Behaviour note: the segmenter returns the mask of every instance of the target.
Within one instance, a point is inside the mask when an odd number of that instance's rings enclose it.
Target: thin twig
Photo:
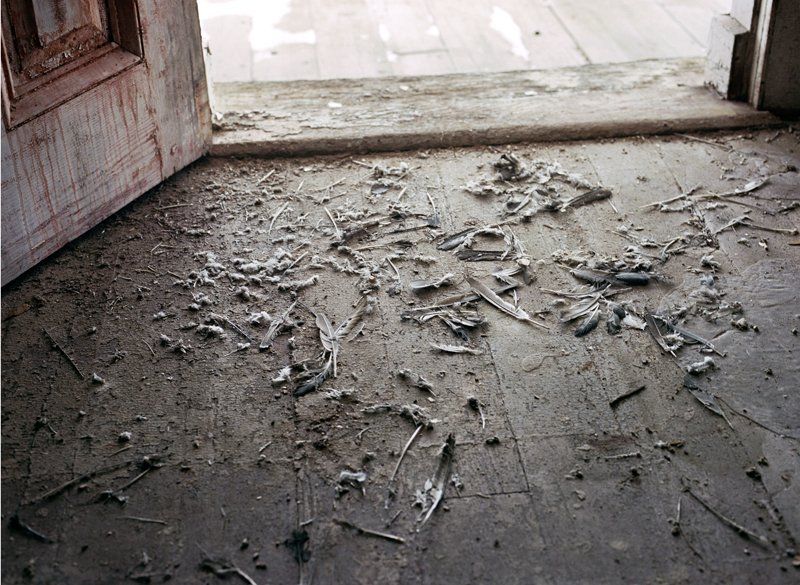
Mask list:
[[[719,512],[704,500],[697,495],[688,487],[686,487],[686,492],[699,503],[722,522],[742,536],[755,542],[766,548],[770,547],[769,541],[764,537],[753,532]]]
[[[798,235],[799,231],[795,228],[788,229],[786,228],[776,228],[752,223],[752,220],[748,216],[744,215],[732,220],[723,226],[714,231],[714,236],[726,230],[740,225],[746,228],[756,229],[769,232],[788,235]]]
[[[796,235],[800,234],[799,230],[795,228],[775,228],[758,224],[753,223],[749,220],[741,224],[745,227],[781,234],[788,235]]]
[[[438,214],[437,209],[432,197],[431,197],[430,193],[426,190],[426,195],[432,207],[434,216]]]
[[[677,133],[675,135],[689,140],[705,144],[719,148],[726,151],[730,152],[734,150],[730,145],[725,145],[721,144],[711,141],[685,134]]]
[[[50,340],[56,349],[65,357],[82,380],[86,379],[84,374],[79,368],[76,363],[65,350],[53,337],[47,330],[47,329],[43,327],[43,331]]]
[[[154,519],[142,517],[130,516],[120,516],[121,519],[125,519],[130,520],[137,521],[145,523],[152,523],[164,525],[168,524],[166,521],[158,519]]]
[[[287,201],[279,208],[273,216],[268,229],[268,238],[271,242],[271,232],[275,223],[280,215],[282,214],[289,205],[290,201]]]
[[[611,460],[615,460],[641,457],[641,451],[633,451],[629,452],[620,454],[605,456],[604,455],[604,459],[608,461]]]
[[[612,408],[616,407],[619,403],[628,398],[644,390],[646,387],[645,385],[641,385],[633,389],[627,391],[621,394],[609,401],[609,406]]]
[[[142,341],[148,348],[153,356],[157,356],[156,355],[152,347],[146,341],[142,340]]]
[[[49,500],[57,496],[76,484],[87,481],[99,475],[112,472],[130,465],[134,461],[126,461],[103,467],[97,469],[75,477],[44,493],[39,496],[32,499],[27,502],[28,506]]]
[[[366,431],[370,430],[370,427],[367,427],[359,431],[355,437],[355,441],[359,444],[363,435]]]
[[[731,412],[744,418],[759,427],[772,433],[781,438],[796,440],[800,440],[800,437],[790,435],[777,431],[758,421],[746,413],[733,408],[723,397],[716,396],[717,400],[723,403]]]
[[[358,526],[346,520],[338,519],[334,519],[335,523],[341,526],[355,530],[360,534],[377,537],[401,544],[405,544],[405,539],[401,537],[392,534],[376,531]]]
[[[125,490],[130,487],[141,479],[154,468],[152,467],[148,467],[143,471],[128,482],[116,490],[114,491],[120,492]]]
[[[399,458],[393,471],[389,481],[390,485],[394,480],[402,462],[405,455],[408,450],[413,442],[421,431],[424,426],[420,424],[416,428],[402,450]]]
[[[342,178],[324,187],[318,188],[319,189],[315,189],[311,192],[320,192],[328,190],[344,182],[345,178],[346,177],[342,177]]]
[[[341,239],[341,232],[335,220],[330,212],[327,207],[323,207],[324,210],[328,216],[334,228],[336,237],[338,239],[336,240]]]
[[[395,514],[386,524],[387,528],[391,526],[397,519],[402,513],[402,510],[398,510]]]
[[[644,209],[652,207],[658,207],[669,204],[679,200],[687,198],[693,195],[700,187],[699,183],[687,191],[681,193],[681,194],[668,199],[654,202],[643,205],[638,207],[638,209]]]
[[[271,169],[269,172],[256,182],[256,186],[259,186],[271,176],[275,173],[275,169]]]
[[[172,209],[186,207],[195,205],[192,203],[184,203],[182,204],[175,204],[162,207],[156,208],[156,211],[162,211]]]
[[[117,455],[132,448],[132,445],[127,445],[119,449],[108,455],[108,457],[112,457]]]
[[[306,256],[309,252],[307,251],[302,254],[289,265],[283,272],[285,274],[291,269]]]

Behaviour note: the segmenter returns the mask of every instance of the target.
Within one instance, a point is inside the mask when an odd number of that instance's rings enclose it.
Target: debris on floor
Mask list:
[[[638,168],[653,142],[677,151],[683,140],[668,138],[602,143],[624,162],[606,169],[600,156],[575,145],[285,161],[205,161],[216,173],[179,177],[94,233],[13,286],[3,318],[4,407],[12,405],[4,425],[4,475],[16,491],[7,526],[26,547],[62,547],[67,533],[95,543],[78,524],[86,514],[101,534],[134,529],[161,543],[188,536],[178,528],[187,520],[160,500],[189,490],[207,515],[196,537],[223,557],[204,556],[199,568],[210,575],[255,583],[251,565],[276,583],[299,570],[304,583],[352,574],[331,562],[332,551],[344,545],[367,566],[401,554],[443,550],[423,539],[426,533],[478,555],[481,546],[462,538],[465,525],[500,552],[522,550],[511,539],[538,547],[544,525],[558,542],[580,522],[599,533],[623,528],[640,541],[636,555],[669,546],[669,559],[696,545],[704,560],[690,562],[690,581],[725,543],[706,524],[695,532],[694,502],[753,544],[795,550],[791,530],[751,503],[775,494],[748,492],[717,509],[730,480],[708,467],[709,485],[688,491],[676,479],[708,462],[718,448],[743,470],[757,465],[751,444],[771,449],[770,468],[758,466],[764,488],[791,483],[793,465],[774,454],[796,450],[788,377],[797,336],[794,265],[797,173],[769,158],[700,144],[723,157],[703,173],[680,175],[683,163],[671,161],[671,170]],[[646,537],[631,526],[630,505],[640,493],[649,512],[669,520],[666,545],[649,522]],[[81,260],[97,273],[83,285],[63,276]],[[141,548],[120,578],[162,576],[137,562]],[[624,565],[631,543],[614,533],[610,553]],[[745,394],[722,387],[738,377],[760,390]],[[766,430],[777,444],[729,439]],[[22,417],[20,395],[37,401],[36,417]],[[567,493],[572,518],[554,514]],[[574,543],[596,561],[589,540]],[[113,512],[123,529],[97,518]],[[37,332],[41,353],[21,329]],[[513,521],[493,522],[512,508]],[[462,581],[492,579],[456,573]],[[45,304],[32,299],[52,288]],[[271,537],[254,538],[253,526]]]
[[[418,520],[420,526],[425,524],[440,504],[444,498],[445,490],[450,480],[455,448],[455,438],[451,433],[442,447],[437,468],[432,478],[426,480],[422,490],[417,490],[414,505],[420,507],[421,511]]]

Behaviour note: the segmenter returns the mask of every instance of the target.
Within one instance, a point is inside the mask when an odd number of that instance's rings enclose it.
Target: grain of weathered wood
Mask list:
[[[599,0],[589,3],[576,0],[553,0],[552,4],[554,9],[592,63],[620,62],[633,60],[701,56],[704,48],[666,13],[660,5],[632,0]]]
[[[317,55],[320,78],[371,77],[392,75],[392,68],[386,57],[384,45],[379,36],[377,26],[369,16],[366,9],[365,0],[345,0],[333,3],[316,0],[311,0],[311,4],[317,41]]]
[[[724,2],[697,2],[693,0],[659,0],[659,3],[671,18],[675,20],[685,30],[690,34],[694,41],[703,47],[707,46],[709,31],[709,23],[713,17],[730,10],[730,1],[725,8]]]
[[[269,116],[261,121],[228,116],[222,131],[214,135],[213,154],[287,155],[419,148],[479,144],[493,144],[537,140],[562,140],[735,127],[776,123],[776,118],[743,105],[719,100],[702,85],[702,60],[666,60],[615,65],[589,66],[558,70],[375,80],[258,84],[237,84],[217,86],[221,112],[231,112],[263,109],[263,104],[270,104]],[[331,101],[342,104],[341,109],[327,106]]]
[[[85,93],[13,130],[2,132],[2,283],[5,284],[205,152],[210,141],[210,120],[196,6],[191,0],[165,4],[147,0],[139,3],[145,61],[101,83]]]

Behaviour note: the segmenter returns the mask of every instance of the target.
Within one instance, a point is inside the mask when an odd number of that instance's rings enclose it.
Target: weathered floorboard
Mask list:
[[[569,140],[708,129],[733,128],[777,123],[777,119],[768,113],[755,111],[746,105],[720,100],[703,86],[703,62],[699,60],[656,60],[636,63],[577,67],[555,70],[430,77],[249,84],[219,84],[217,90],[220,111],[227,113],[212,147],[213,154],[274,156],[318,153],[361,152],[485,144],[501,144],[534,140]]]

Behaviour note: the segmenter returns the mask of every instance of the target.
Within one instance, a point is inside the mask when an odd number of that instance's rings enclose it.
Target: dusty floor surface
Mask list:
[[[797,583],[800,522],[799,284],[798,220],[800,140],[788,130],[761,132],[513,147],[533,176],[494,181],[500,149],[477,148],[368,157],[301,160],[204,160],[142,198],[5,289],[2,301],[2,575],[4,583],[218,582],[315,583]],[[490,273],[528,263],[536,280],[526,286],[521,273],[505,279],[519,286],[502,296],[549,330],[506,314],[482,300],[468,305],[486,320],[462,340],[437,316],[421,324],[400,314],[468,289],[466,273],[497,290],[501,285]],[[570,272],[581,250],[588,265],[636,270],[651,282],[607,296],[622,286],[615,275],[603,275],[598,327],[581,338],[573,333],[586,317],[564,324],[558,318],[575,301],[543,291],[588,291]],[[296,370],[282,383],[281,370],[337,346],[338,375],[302,397],[292,393],[304,383]],[[445,235],[501,221],[505,238],[477,236],[472,249],[509,250],[505,260],[464,262],[471,249],[438,250]],[[661,350],[648,331],[636,329],[650,310],[711,342],[716,354],[654,322],[677,357]],[[611,190],[613,197],[553,213],[537,208],[586,189],[581,178],[559,174],[552,164]],[[684,385],[684,368],[711,356],[716,367],[689,377],[690,387],[706,389],[708,409]],[[439,278],[453,272],[454,284],[420,294],[411,291],[411,280]],[[333,330],[351,314],[366,293],[366,315],[322,340],[317,325]],[[258,351],[267,330],[297,300],[270,348]],[[422,407],[414,421],[390,410],[368,413],[377,404]],[[617,334],[605,298],[621,303],[629,318]],[[788,230],[778,233],[741,225],[718,231],[747,213],[752,224]],[[475,353],[440,353],[429,342],[470,347]],[[663,210],[641,207],[695,189]],[[422,427],[390,483],[401,452],[423,419]],[[444,485],[444,498],[424,522],[438,485]],[[455,442],[449,466],[441,448],[451,433]],[[522,203],[527,192],[533,200],[514,215],[501,213]],[[712,198],[747,186],[748,195]],[[312,276],[314,283],[294,294],[292,287]]]

